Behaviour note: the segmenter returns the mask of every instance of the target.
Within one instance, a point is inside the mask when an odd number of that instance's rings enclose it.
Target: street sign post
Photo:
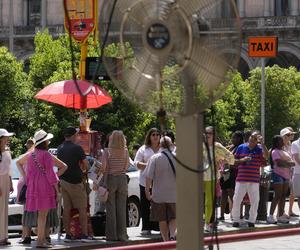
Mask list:
[[[265,137],[265,58],[276,57],[278,50],[278,38],[274,36],[266,37],[250,37],[248,40],[248,53],[249,57],[261,58],[262,73],[261,80],[261,133],[264,139]],[[258,212],[259,220],[266,220],[267,214],[266,215],[267,207],[267,188],[260,184],[260,195],[263,200],[261,200],[258,208]],[[264,168],[260,168],[261,174],[263,174]]]
[[[249,57],[254,57],[261,58],[262,71],[261,88],[261,132],[263,137],[265,137],[265,58],[270,57],[275,57],[277,56],[278,48],[278,38],[275,36],[263,36],[261,37],[250,37],[248,40],[248,53]]]

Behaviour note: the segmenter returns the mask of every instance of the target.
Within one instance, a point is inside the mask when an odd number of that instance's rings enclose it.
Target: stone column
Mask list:
[[[14,53],[14,1],[12,0],[10,0],[9,5],[9,49],[11,53]]]
[[[293,16],[298,16],[299,14],[299,1],[297,0],[289,0],[289,14]]]
[[[270,0],[264,0],[264,16],[271,16],[271,7],[270,9],[271,5]]]
[[[237,3],[237,5],[240,17],[245,17],[245,0],[238,0]]]
[[[41,25],[43,31],[46,27],[47,23],[47,0],[42,0],[41,3],[41,21],[40,25]]]

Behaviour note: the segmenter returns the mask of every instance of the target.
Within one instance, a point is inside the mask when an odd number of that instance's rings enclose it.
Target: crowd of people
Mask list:
[[[48,248],[52,247],[50,235],[50,229],[59,226],[59,202],[62,196],[63,211],[62,215],[65,234],[64,242],[69,242],[80,239],[83,243],[94,241],[93,234],[89,228],[87,215],[89,210],[87,173],[89,166],[85,153],[81,146],[76,143],[78,131],[75,127],[69,126],[63,132],[65,141],[57,148],[57,156],[48,153],[48,146],[54,135],[39,129],[32,138],[28,139],[25,145],[27,152],[18,158],[16,164],[21,176],[19,180],[17,200],[21,203],[21,197],[25,189],[24,204],[24,212],[22,220],[23,229],[20,244],[31,244],[31,233],[33,228],[37,229],[37,235],[36,248]],[[156,160],[148,166],[147,161],[151,161],[152,157],[157,156],[167,148],[174,148],[172,141],[169,137],[162,137],[158,129],[154,128],[149,130],[145,138],[145,146],[135,146],[136,150],[135,164],[137,168],[141,170],[140,177],[141,201],[143,224],[142,235],[151,234],[151,230],[162,230],[163,240],[175,239],[176,224],[175,199],[176,195],[175,180],[175,171],[173,159],[169,152],[159,160],[164,168],[157,168]],[[101,184],[93,183],[93,188],[96,192],[100,184],[109,190],[105,203],[106,217],[106,241],[128,241],[126,222],[128,186],[126,173],[130,160],[126,139],[122,131],[116,129],[110,135],[102,154],[99,171],[102,176]],[[12,159],[9,147],[9,138],[15,134],[0,128],[0,217],[5,219],[0,219],[0,245],[10,245],[11,243],[8,239],[8,207],[9,193],[13,191],[11,176]],[[71,229],[72,212],[75,208],[78,213],[80,227],[80,236],[74,234]],[[165,188],[165,194],[161,193],[161,188]],[[152,207],[150,214],[150,203]],[[163,178],[158,178],[161,174]]]
[[[228,212],[233,227],[239,227],[245,223],[250,227],[255,227],[256,220],[263,220],[270,224],[283,223],[288,223],[291,217],[299,217],[293,211],[294,198],[300,196],[299,176],[300,170],[300,145],[300,139],[293,141],[295,133],[291,127],[283,128],[280,133],[272,138],[272,147],[269,149],[265,146],[264,139],[259,131],[250,131],[245,132],[237,131],[233,133],[231,144],[226,147],[215,141],[216,135],[213,127],[206,127],[205,132],[205,142],[208,146],[204,147],[204,157],[207,170],[204,174],[205,210],[205,231],[213,232],[217,222],[225,220],[224,214]],[[263,212],[264,208],[258,205],[267,206],[267,200],[262,200],[266,197],[260,197],[262,190],[266,184],[272,183],[274,194],[268,213],[258,216],[259,209]],[[216,197],[214,205],[220,200],[220,217],[214,218],[216,213],[212,213],[212,198]],[[270,164],[271,168],[271,175],[269,176],[264,174],[264,167]],[[285,209],[285,201],[290,189],[290,198],[289,207]],[[215,180],[215,188],[209,188],[214,180]],[[277,207],[277,216],[273,215]],[[243,212],[243,205],[245,205],[245,215]],[[212,158],[214,152],[215,158],[213,162]],[[205,152],[206,148],[209,153]],[[214,140],[214,148],[212,146]]]
[[[274,190],[274,196],[266,219],[268,223],[287,223],[291,216],[297,216],[292,209],[294,197],[300,197],[300,139],[293,141],[295,133],[292,128],[288,127],[281,130],[279,135],[273,136],[272,147],[268,150],[264,143],[264,139],[259,131],[243,132],[239,131],[233,132],[231,145],[224,146],[216,140],[217,136],[213,127],[205,127],[203,150],[204,183],[203,188],[205,195],[205,230],[212,231],[217,221],[225,221],[224,213],[230,213],[233,227],[239,227],[243,221],[243,204],[248,204],[245,209],[245,215],[248,227],[254,227],[257,219],[258,208],[260,200],[260,189],[262,169],[269,163],[272,170],[271,178]],[[62,196],[63,204],[63,223],[66,234],[64,241],[69,242],[75,240],[76,236],[71,232],[70,225],[72,209],[77,209],[81,228],[80,241],[89,242],[94,240],[93,236],[89,229],[87,213],[89,209],[88,192],[86,177],[89,165],[82,147],[76,143],[78,130],[71,126],[64,129],[64,142],[57,148],[57,157],[48,152],[48,145],[53,135],[42,130],[37,131],[26,143],[27,152],[17,160],[17,167],[21,174],[18,186],[18,198],[25,184],[26,188],[26,200],[24,206],[22,238],[20,244],[31,244],[31,228],[37,227],[37,248],[51,248],[50,228],[58,226],[58,215],[57,211],[58,201]],[[156,128],[151,128],[146,134],[143,146],[134,145],[134,164],[140,173],[139,182],[142,225],[141,235],[151,235],[152,231],[160,231],[163,241],[176,240],[176,170],[174,158],[176,154],[175,138],[172,132],[168,131],[163,134]],[[108,196],[105,202],[106,218],[106,241],[128,241],[126,223],[128,184],[126,173],[130,160],[126,138],[122,131],[116,130],[110,134],[107,145],[103,150],[98,174],[102,174],[102,182],[93,184],[93,188],[96,192],[100,185],[108,190]],[[0,128],[0,216],[5,219],[0,221],[0,245],[8,245],[8,225],[7,218],[9,193],[13,191],[11,176],[11,154],[8,146],[9,138],[15,134]],[[290,206],[286,214],[285,199],[290,188]],[[220,203],[220,217],[216,217],[215,209],[218,199]],[[277,217],[273,216],[277,207]],[[57,171],[53,170],[56,165]]]

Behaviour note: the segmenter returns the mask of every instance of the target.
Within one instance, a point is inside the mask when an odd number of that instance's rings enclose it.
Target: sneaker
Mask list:
[[[277,224],[277,222],[274,218],[273,215],[269,215],[267,218],[267,223],[272,224]]]
[[[224,216],[221,216],[216,220],[220,221],[224,221],[225,220]]]
[[[64,242],[72,242],[76,240],[77,239],[73,236],[68,234],[67,233],[64,239]]]
[[[213,228],[211,224],[205,224],[205,226],[204,231],[210,233],[214,232],[213,231]]]
[[[169,240],[172,241],[176,241],[176,237],[174,236],[175,237],[170,237]]]
[[[94,242],[96,239],[94,237],[86,235],[83,235],[81,238],[81,242],[85,243]]]
[[[289,219],[288,219],[283,215],[284,216],[277,217],[277,221],[278,223],[287,224],[289,223]]]
[[[289,220],[290,218],[290,216],[284,213],[281,217],[286,219]]]
[[[292,212],[292,213],[288,215],[291,217],[299,217],[299,215]]]
[[[141,233],[142,236],[146,236],[151,235],[151,230],[142,230]]]
[[[240,226],[238,222],[233,222],[232,226],[235,227],[239,228],[238,227]]]
[[[31,237],[26,237],[22,239],[17,243],[22,244],[31,244]]]
[[[46,237],[47,244],[51,244],[51,238],[50,237]]]
[[[250,228],[254,228],[255,226],[255,224],[250,222],[248,222],[248,227]]]

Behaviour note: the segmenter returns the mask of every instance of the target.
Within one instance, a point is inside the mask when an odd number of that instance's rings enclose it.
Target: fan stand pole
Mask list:
[[[177,250],[196,250],[203,249],[203,174],[192,172],[184,168],[177,163],[176,171],[177,199],[176,205],[177,215],[177,228],[178,232],[177,237]],[[176,135],[177,157],[186,165],[196,170],[202,169],[203,161],[203,115],[198,113],[194,115],[179,117],[176,120]]]

